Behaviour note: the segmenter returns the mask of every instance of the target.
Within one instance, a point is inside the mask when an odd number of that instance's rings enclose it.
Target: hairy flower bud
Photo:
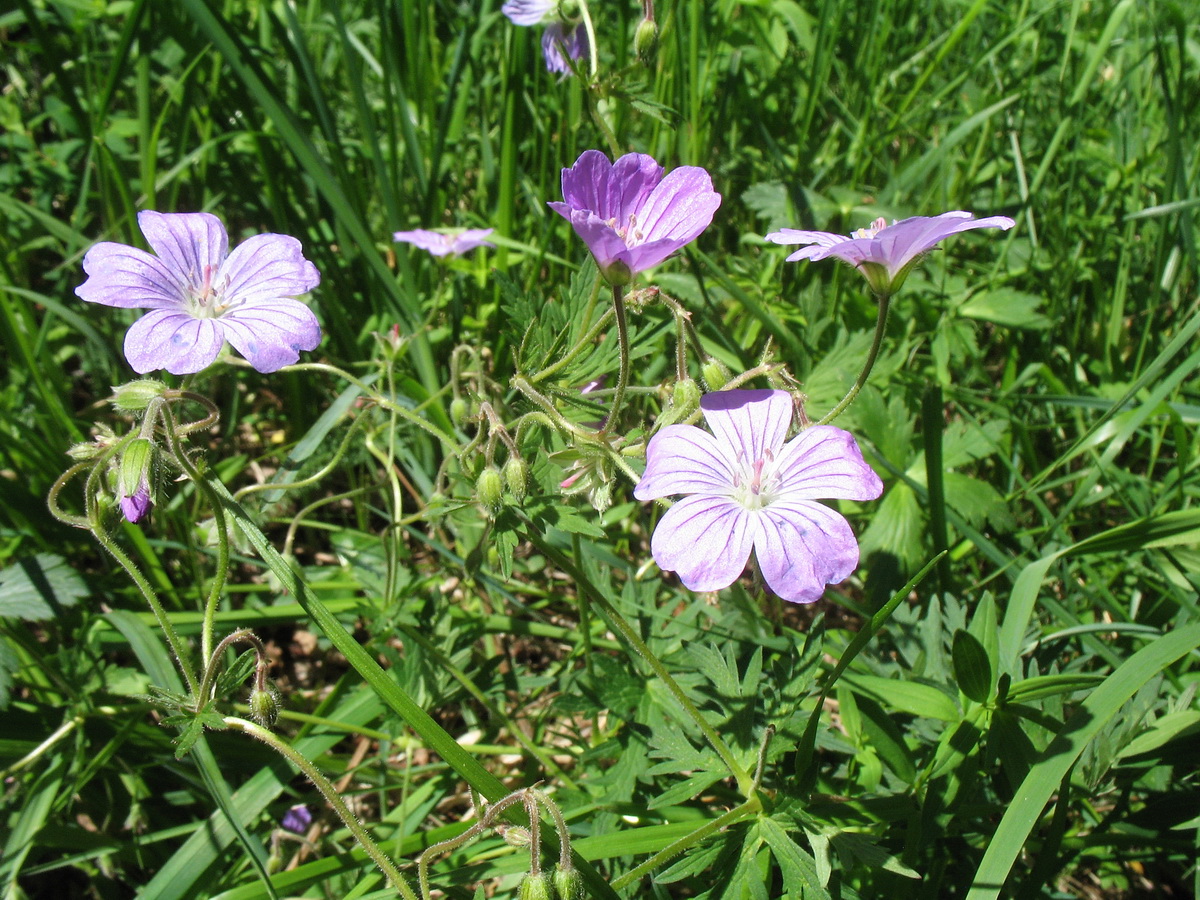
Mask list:
[[[560,863],[553,869],[552,881],[559,900],[585,900],[586,894],[582,876],[574,867],[565,867]]]
[[[272,728],[278,716],[278,702],[274,692],[268,689],[255,689],[251,692],[249,703],[252,718],[259,724],[266,728]]]
[[[530,846],[532,838],[529,830],[521,826],[508,826],[499,831],[500,835],[505,842],[509,845],[516,848],[524,848]]]
[[[452,423],[457,426],[461,426],[466,419],[469,413],[469,406],[466,400],[460,396],[455,396],[450,403],[449,413]]]
[[[476,499],[482,505],[493,515],[499,512],[503,504],[503,479],[499,470],[494,466],[487,466],[479,475],[476,482]]]
[[[677,421],[689,417],[698,410],[701,398],[701,390],[695,381],[689,377],[676,382],[672,394],[672,404],[677,416]]]
[[[519,884],[518,900],[552,900],[552,886],[544,874],[527,873]]]
[[[658,40],[658,30],[655,20],[646,18],[640,22],[635,33],[634,47],[635,53],[641,63],[648,66],[653,64]]]
[[[710,357],[701,367],[702,378],[708,391],[720,391],[730,379],[730,372],[724,365],[714,358]]]
[[[527,493],[529,477],[529,466],[524,460],[516,456],[510,456],[504,467],[503,473],[505,482],[515,501],[519,504],[523,502]]]
[[[152,400],[162,397],[168,387],[162,382],[155,379],[139,379],[126,384],[112,387],[114,392],[110,402],[118,410],[134,412],[145,410]]]
[[[139,521],[149,512],[152,503],[150,484],[151,473],[157,450],[152,442],[143,438],[136,438],[130,442],[121,455],[117,480],[117,494],[122,511],[126,519],[133,524]]]

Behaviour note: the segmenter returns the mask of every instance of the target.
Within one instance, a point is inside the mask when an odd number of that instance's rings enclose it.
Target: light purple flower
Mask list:
[[[540,24],[553,14],[559,5],[559,0],[509,0],[501,7],[501,12],[511,20],[516,26],[531,26]]]
[[[494,231],[493,227],[486,229],[470,229],[451,232],[444,232],[422,229],[395,232],[393,236],[395,241],[408,243],[425,250],[438,258],[452,254],[463,254],[480,246],[491,247],[496,245],[486,240]]]
[[[152,504],[149,482],[144,480],[132,494],[120,497],[119,504],[125,519],[131,523],[138,523],[149,511]]]
[[[590,48],[587,30],[581,22],[575,26],[558,22],[551,22],[544,31],[541,41],[546,68],[550,73],[563,74],[572,71],[568,60],[575,61],[582,59],[588,54]]]
[[[811,426],[784,443],[792,418],[792,396],[780,390],[732,390],[705,394],[700,405],[712,434],[692,425],[669,425],[654,435],[647,448],[647,467],[633,494],[642,501],[687,493],[664,514],[651,538],[652,555],[661,569],[676,572],[685,586],[694,591],[714,591],[731,585],[744,570],[753,548],[767,585],[781,598],[795,602],[813,602],[823,594],[826,585],[841,582],[857,568],[859,557],[858,544],[847,520],[817,499],[871,500],[880,496],[883,484],[864,459],[852,435],[832,426]]]
[[[311,824],[313,817],[311,812],[305,804],[298,804],[289,808],[282,818],[281,827],[287,831],[299,835],[305,834]]]
[[[115,307],[151,309],[130,328],[123,346],[129,363],[139,374],[162,368],[174,374],[196,373],[215,361],[226,340],[260,372],[271,372],[298,360],[300,351],[313,350],[321,340],[321,329],[311,309],[293,298],[311,292],[320,282],[319,270],[303,256],[300,242],[291,236],[267,233],[251,237],[229,253],[227,232],[218,218],[206,213],[167,214],[144,210],[138,214],[139,225],[154,254],[120,243],[102,242],[93,246],[84,257],[83,267],[89,278],[74,291],[82,300]]]
[[[666,175],[653,158],[644,154],[627,154],[612,164],[600,150],[586,150],[571,168],[562,170],[563,201],[547,204],[570,222],[578,235],[587,243],[603,276],[614,285],[627,284],[635,274],[657,265],[697,237],[711,222],[722,196],[714,191],[709,173],[700,167],[682,166]]]
[[[807,259],[816,261],[832,256],[843,260],[859,268],[877,294],[890,296],[898,290],[919,257],[947,237],[965,231],[983,228],[1009,229],[1016,223],[1010,218],[1001,215],[976,220],[971,212],[951,211],[935,217],[916,216],[888,225],[881,217],[868,228],[860,229],[847,236],[824,232],[784,229],[767,235],[766,240],[785,245],[800,244],[809,245],[787,257],[788,262]]]

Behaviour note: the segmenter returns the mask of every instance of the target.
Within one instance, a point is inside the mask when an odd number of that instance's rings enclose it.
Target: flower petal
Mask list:
[[[300,352],[314,349],[321,341],[321,329],[313,312],[305,305],[295,300],[280,298],[241,305],[217,320],[225,337],[234,348],[246,358],[257,371],[267,373],[296,362]]]
[[[806,429],[786,444],[777,458],[774,469],[779,479],[779,493],[785,502],[822,499],[872,500],[880,496],[883,487],[880,478],[865,461],[854,437],[848,432],[836,427],[818,425]]]
[[[753,535],[746,511],[728,498],[705,494],[696,494],[679,501],[666,512],[654,532],[651,543],[653,557],[662,570],[676,572],[685,586],[694,591],[709,591],[718,590],[732,584],[744,570],[753,542]]]
[[[226,231],[219,218],[207,213],[163,213],[145,210],[138,213],[139,226],[148,243],[167,268],[176,274],[182,283],[199,288],[205,283],[206,271],[215,277],[227,254],[228,240]]]
[[[827,585],[841,582],[857,568],[859,557],[858,544],[848,522],[840,514],[821,504],[808,501],[789,502],[781,500],[761,510],[755,520],[754,549],[762,575],[771,590],[786,601],[806,603],[820,599]]]
[[[783,445],[792,417],[792,398],[788,392],[779,390],[729,390],[704,394],[700,405],[707,423],[717,439],[728,447],[730,455],[739,462],[746,466],[764,458],[766,449],[776,454]]]
[[[734,474],[737,470],[737,462],[732,459],[727,446],[708,433],[692,425],[677,424],[664,427],[652,437],[646,451],[647,466],[633,493],[638,500],[652,500],[680,493],[727,493],[732,490]]]
[[[539,24],[553,9],[556,4],[557,0],[508,0],[501,8],[501,12],[511,20],[515,25],[524,26],[531,26]]]
[[[1004,217],[991,217],[987,219],[975,220],[972,213],[964,211],[951,211],[935,217],[911,217],[884,228],[876,236],[880,248],[881,262],[885,263],[893,274],[903,269],[906,264],[947,237],[960,232],[979,228],[1000,227],[1005,228],[1012,227],[1013,221]]]
[[[189,374],[201,371],[215,360],[223,344],[223,337],[215,319],[194,317],[175,309],[154,309],[133,324],[127,333],[124,344],[125,355],[131,366],[141,374],[162,368],[173,374]]]
[[[721,204],[721,195],[714,191],[711,176],[703,168],[692,166],[680,166],[666,175],[636,212],[636,228],[644,234],[646,242],[668,239],[675,242],[678,249],[695,239],[712,221],[714,214]]]
[[[102,242],[90,247],[83,260],[83,267],[89,278],[75,289],[75,294],[85,301],[121,308],[175,308],[186,301],[186,287],[178,275],[169,269],[158,258],[135,247],[111,242]]]
[[[267,233],[254,236],[241,243],[229,256],[218,274],[221,284],[223,302],[236,308],[243,304],[252,304],[306,294],[320,283],[320,274],[314,265],[303,256],[301,242],[288,235]]]

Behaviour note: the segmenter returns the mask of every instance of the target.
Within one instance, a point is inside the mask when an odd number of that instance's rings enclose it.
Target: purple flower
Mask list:
[[[152,504],[149,482],[143,481],[132,494],[120,497],[119,504],[125,519],[131,523],[138,523],[149,511]]]
[[[440,257],[452,254],[463,254],[480,246],[495,247],[485,239],[495,231],[492,227],[487,229],[470,229],[447,233],[422,229],[394,232],[393,240],[408,243],[425,250],[435,256]]]
[[[890,296],[897,291],[920,256],[951,235],[978,228],[999,228],[1007,230],[1015,224],[1011,217],[995,216],[976,220],[971,212],[951,211],[935,217],[916,216],[888,225],[883,218],[876,219],[869,228],[860,229],[847,236],[824,232],[784,229],[767,235],[766,240],[785,245],[798,244],[809,245],[787,257],[787,261],[820,260],[833,255],[859,268],[877,294]]]
[[[152,310],[132,325],[124,341],[125,356],[139,374],[162,368],[174,374],[196,373],[215,361],[226,340],[260,372],[271,372],[298,360],[300,351],[314,350],[321,338],[321,329],[311,309],[292,298],[312,291],[320,281],[319,271],[302,254],[301,243],[293,237],[270,233],[253,236],[229,253],[227,232],[218,218],[206,213],[168,214],[142,210],[138,215],[139,225],[154,254],[126,245],[104,241],[93,246],[84,257],[83,267],[89,278],[75,290],[83,300],[115,307]]]
[[[882,482],[866,463],[852,435],[832,426],[811,426],[784,443],[792,417],[792,396],[780,390],[732,390],[706,394],[700,404],[712,434],[690,425],[669,425],[654,435],[647,448],[647,467],[634,492],[639,500],[657,499],[673,494],[688,494],[665,512],[652,537],[651,550],[660,569],[677,572],[685,587],[697,591],[713,591],[729,586],[742,572],[753,548],[766,584],[781,598],[795,602],[813,602],[821,596],[826,585],[842,581],[858,567],[859,547],[847,520],[817,499],[871,500],[882,494]]]
[[[546,67],[549,72],[559,74],[568,73],[572,70],[568,60],[576,61],[586,57],[590,48],[587,31],[582,23],[572,27],[559,22],[552,22],[544,31],[541,42]]]
[[[305,834],[312,821],[312,814],[305,804],[298,804],[289,808],[282,818],[281,827],[286,831],[299,835]]]
[[[555,11],[559,4],[559,0],[509,0],[501,8],[502,13],[518,26],[531,26],[540,24]]]
[[[711,222],[722,196],[713,190],[711,178],[702,167],[682,166],[667,175],[651,156],[643,154],[627,154],[612,164],[600,150],[586,150],[571,168],[562,170],[563,201],[547,204],[570,222],[578,235],[587,243],[603,276],[614,285],[627,284],[635,274],[657,265],[697,237]]]

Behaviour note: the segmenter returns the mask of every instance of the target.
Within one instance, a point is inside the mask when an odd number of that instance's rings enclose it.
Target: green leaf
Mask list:
[[[1118,751],[1117,758],[1123,758],[1150,752],[1158,749],[1175,738],[1193,734],[1200,730],[1200,711],[1192,710],[1185,710],[1163,715],[1147,730],[1138,735],[1125,746]]]
[[[761,818],[757,823],[758,832],[769,847],[779,864],[787,896],[801,898],[805,900],[819,900],[830,896],[820,880],[815,859],[795,842],[776,818]]]
[[[960,629],[955,632],[952,641],[952,660],[956,682],[959,688],[966,697],[979,703],[985,703],[991,694],[992,680],[992,669],[987,652],[978,639],[968,632]]]
[[[43,621],[55,617],[61,608],[75,605],[80,599],[88,595],[89,591],[84,581],[69,565],[63,557],[49,553],[41,553],[34,556],[18,560],[0,572],[0,616],[18,618],[30,621]]]
[[[958,314],[971,318],[1015,328],[1042,330],[1049,327],[1052,320],[1038,311],[1044,298],[1011,288],[1002,287],[982,291],[973,296],[958,308]]]
[[[1001,820],[977,870],[967,900],[997,900],[1018,856],[1052,796],[1091,740],[1141,687],[1179,659],[1200,646],[1200,625],[1190,625],[1167,634],[1136,652],[1105,679],[1104,683],[1089,695],[1042,754],[1023,782]]]
[[[848,866],[857,860],[869,869],[882,869],[893,872],[907,878],[920,879],[920,874],[904,864],[898,859],[865,835],[853,832],[842,831],[832,835],[831,840],[839,855]]]
[[[855,673],[845,673],[843,680],[883,705],[885,709],[894,709],[918,716],[956,723],[962,716],[956,702],[944,691],[931,685]]]

